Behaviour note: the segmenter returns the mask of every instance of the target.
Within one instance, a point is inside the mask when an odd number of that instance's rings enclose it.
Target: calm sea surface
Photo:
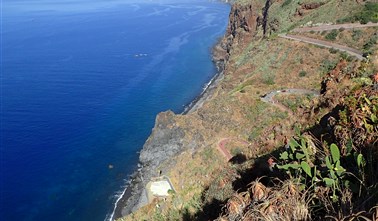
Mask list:
[[[0,220],[7,221],[38,220],[61,220],[68,221],[103,220],[112,212],[114,203],[128,176],[136,167],[138,160],[138,152],[151,131],[156,113],[169,109],[178,113],[201,92],[204,85],[211,79],[215,72],[210,55],[210,49],[225,30],[229,9],[229,5],[202,0],[150,1],[144,0],[2,0],[1,28],[1,159]]]

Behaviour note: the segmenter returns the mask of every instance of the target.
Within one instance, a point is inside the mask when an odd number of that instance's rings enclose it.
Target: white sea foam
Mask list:
[[[111,213],[106,215],[105,221],[113,221],[114,216],[116,208],[117,208],[118,204],[118,203],[123,197],[126,191],[129,186],[130,185],[126,184],[122,189],[124,190],[122,191],[120,191],[115,194],[114,197],[117,198],[117,199],[114,204],[114,207]],[[127,182],[130,180],[126,180],[127,183],[129,183],[131,182]]]

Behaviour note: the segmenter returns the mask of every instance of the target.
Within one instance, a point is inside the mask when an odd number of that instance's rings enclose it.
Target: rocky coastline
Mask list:
[[[156,118],[154,127],[151,134],[145,143],[140,153],[138,169],[130,178],[130,183],[125,189],[122,195],[118,200],[112,217],[110,219],[116,219],[127,215],[147,204],[147,199],[145,195],[145,186],[150,179],[161,174],[165,174],[164,168],[158,168],[164,163],[168,161],[174,161],[174,157],[186,150],[194,149],[204,143],[204,137],[199,133],[191,128],[182,127],[179,122],[180,115],[190,115],[195,112],[200,111],[202,106],[213,97],[218,87],[222,87],[221,82],[227,72],[227,63],[234,46],[240,43],[251,40],[255,32],[259,25],[256,21],[261,20],[256,12],[252,9],[251,5],[242,5],[236,4],[231,1],[223,1],[232,5],[227,28],[224,35],[214,46],[212,52],[213,61],[217,69],[217,73],[215,75],[206,86],[201,94],[193,101],[189,104],[181,114],[177,115],[170,111],[159,113]],[[187,135],[189,133],[192,139],[188,140]]]
[[[175,114],[171,111],[167,111],[158,114],[156,118],[155,125],[151,134],[145,143],[140,153],[138,168],[129,178],[130,182],[125,188],[123,193],[117,201],[112,216],[110,220],[118,219],[131,213],[141,207],[148,203],[145,194],[145,186],[152,177],[160,175],[157,169],[160,164],[176,155],[185,149],[183,142],[183,130],[179,127],[172,128],[172,125],[175,125],[174,120]],[[224,39],[223,38],[217,42],[212,51],[212,57],[217,71],[212,79],[205,85],[203,92],[187,105],[181,114],[184,115],[189,114],[198,109],[208,100],[210,99],[215,89],[224,76],[225,54],[225,50],[222,46]]]

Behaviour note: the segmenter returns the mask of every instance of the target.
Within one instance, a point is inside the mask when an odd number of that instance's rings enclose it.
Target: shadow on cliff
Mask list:
[[[272,186],[279,180],[283,180],[287,179],[286,175],[278,171],[274,166],[275,163],[279,163],[276,160],[284,147],[282,147],[272,152],[262,156],[256,159],[252,167],[246,169],[242,168],[237,170],[239,177],[232,182],[233,189],[238,193],[248,191],[249,185],[252,182],[257,180],[266,186]]]
[[[186,221],[190,221],[194,220],[201,221],[214,220],[218,218],[222,211],[223,205],[225,205],[226,201],[223,202],[216,199],[212,199],[214,200],[209,203],[205,204],[202,208],[202,211],[192,214],[187,210],[184,211],[183,216],[183,220]]]
[[[250,183],[257,180],[267,186],[272,186],[279,180],[283,180],[287,178],[285,174],[281,173],[271,165],[269,159],[276,159],[282,150],[280,147],[279,149],[260,157],[254,161],[253,166],[247,169],[243,169],[242,164],[248,161],[246,155],[239,154],[232,158],[229,162],[232,166],[231,168],[236,168],[240,167],[240,169],[235,169],[234,174],[224,178],[223,180],[228,180],[227,184],[220,185],[219,182],[214,181],[213,183],[202,192],[201,199],[203,204],[201,209],[194,214],[187,210],[184,210],[182,217],[184,221],[197,220],[201,221],[214,220],[221,216],[230,197],[235,194],[247,191]],[[225,191],[227,185],[230,185],[231,191],[227,194],[223,193],[224,195],[228,195],[228,197],[224,197],[222,201],[214,197],[216,196],[209,197],[209,192],[213,191],[215,190],[210,186],[212,185],[216,185],[219,191]],[[225,170],[229,170],[226,167]]]

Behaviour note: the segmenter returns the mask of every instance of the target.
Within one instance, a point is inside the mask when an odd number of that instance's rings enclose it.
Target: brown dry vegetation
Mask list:
[[[369,77],[377,71],[372,62],[362,62],[354,60],[344,60],[340,53],[333,53],[328,49],[278,38],[273,34],[266,38],[261,38],[261,30],[257,30],[253,39],[246,42],[241,41],[234,45],[226,66],[224,79],[220,82],[211,99],[201,108],[190,114],[176,117],[176,124],[189,130],[196,130],[186,134],[186,140],[194,139],[197,133],[201,134],[203,141],[195,147],[189,148],[170,161],[158,167],[170,178],[177,191],[165,200],[157,200],[121,220],[308,220],[330,219],[343,219],[349,220],[354,216],[364,216],[370,219],[376,214],[374,206],[378,198],[376,180],[366,177],[375,173],[378,168],[370,168],[362,174],[355,171],[360,177],[368,181],[359,196],[347,189],[343,189],[338,194],[344,194],[337,203],[330,201],[331,188],[321,185],[317,188],[302,182],[300,176],[292,176],[278,169],[270,170],[267,160],[274,157],[278,162],[287,138],[299,136],[298,131],[305,133],[306,141],[320,153],[317,157],[326,156],[329,152],[329,144],[335,143],[343,150],[351,137],[359,136],[364,139],[354,139],[353,148],[356,153],[377,153],[378,125],[370,119],[372,114],[377,112],[377,90],[373,90],[373,82]],[[310,21],[319,22],[335,21],[339,18],[347,15],[349,9],[356,10],[362,6],[354,1],[331,1],[300,16],[295,15],[299,1],[293,0],[290,4],[282,6],[287,0],[273,2],[272,9],[273,19],[287,12],[289,17],[280,17],[278,30],[284,30]],[[322,91],[322,96],[318,99],[310,99],[306,96],[298,95],[281,95],[275,98],[293,111],[294,116],[272,105],[261,101],[259,97],[271,91],[285,88],[301,88]],[[235,138],[250,142],[251,146],[235,141],[227,143],[226,148],[239,158],[228,163],[217,150],[218,142],[225,138]],[[345,31],[334,41],[343,44],[348,44],[354,30]],[[368,37],[376,32],[375,28],[367,30],[355,44],[358,48]],[[347,109],[353,118],[343,117],[339,114]],[[261,8],[265,1],[255,1],[255,6]],[[368,95],[369,102],[359,99],[363,94]],[[369,165],[377,166],[377,158],[373,158]],[[348,96],[351,101],[354,97],[360,106],[352,106],[357,102],[348,102]],[[367,123],[362,125],[358,124],[363,119],[367,119]],[[238,1],[242,4],[250,4],[250,1]],[[372,125],[372,129],[366,130],[366,124]],[[370,149],[361,152],[366,144]],[[353,206],[353,202],[359,202],[361,206]],[[311,161],[311,166],[315,166],[318,161]],[[367,194],[375,197],[367,199]]]
[[[336,33],[336,37],[333,41],[338,43],[339,44],[344,45],[348,45],[349,47],[361,50],[361,51],[364,50],[364,45],[366,45],[369,41],[377,36],[378,36],[378,27],[370,27],[372,28],[352,29],[340,29],[333,31]],[[301,35],[312,38],[322,40],[330,40],[325,37],[330,34],[332,31],[323,31],[321,32],[307,32],[299,34]]]

